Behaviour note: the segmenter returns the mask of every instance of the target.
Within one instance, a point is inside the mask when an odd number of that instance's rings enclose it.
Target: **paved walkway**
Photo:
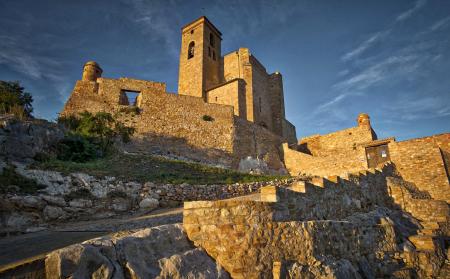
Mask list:
[[[166,224],[182,222],[182,208],[170,208],[157,210],[146,215],[138,216],[122,216],[119,218],[113,218],[101,220],[79,222],[58,226],[48,230],[4,238],[0,238],[0,272],[22,264],[44,258],[46,254],[56,249],[97,237],[110,234],[115,232],[135,230]]]

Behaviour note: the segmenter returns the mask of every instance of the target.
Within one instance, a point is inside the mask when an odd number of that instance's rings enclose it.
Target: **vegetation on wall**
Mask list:
[[[212,116],[208,115],[203,115],[202,118],[204,121],[214,121],[214,118]]]
[[[30,117],[33,110],[32,105],[33,100],[31,94],[24,91],[24,87],[20,86],[19,82],[0,81],[0,114],[13,114],[20,119],[24,119]]]
[[[59,142],[56,148],[57,159],[65,161],[84,162],[105,156],[111,150],[116,139],[120,138],[124,142],[128,142],[131,136],[134,132],[134,128],[127,127],[122,123],[116,120],[110,113],[100,112],[93,114],[89,112],[84,112],[76,116],[60,117],[57,122],[64,126],[68,131],[64,139]]]

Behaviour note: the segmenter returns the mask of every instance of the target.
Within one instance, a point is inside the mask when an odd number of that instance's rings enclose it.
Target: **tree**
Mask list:
[[[23,117],[30,117],[33,110],[32,105],[33,99],[30,93],[24,92],[24,88],[20,86],[19,82],[15,81],[15,82],[0,81],[0,113],[10,113],[22,118]]]

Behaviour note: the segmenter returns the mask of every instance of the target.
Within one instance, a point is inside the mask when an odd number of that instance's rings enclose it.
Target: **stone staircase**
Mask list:
[[[446,278],[450,273],[450,263],[448,259],[450,253],[450,249],[446,247],[446,241],[448,244],[450,237],[449,225],[450,215],[448,204],[444,201],[427,198],[418,198],[418,196],[427,196],[422,193],[415,193],[411,191],[410,187],[406,187],[391,177],[387,177],[388,194],[394,204],[419,221],[420,227],[415,234],[408,237],[409,242],[415,247],[411,250],[407,249],[397,257],[406,264],[404,270],[407,274],[412,271],[412,267],[420,267],[420,273],[427,278],[432,277]],[[296,181],[289,187],[292,191],[305,193],[311,193],[343,185],[345,188],[346,182],[354,182],[359,185],[364,185],[364,181],[370,181],[371,178],[375,177],[383,172],[392,172],[394,168],[392,162],[388,162],[378,168],[374,168],[360,171],[322,177],[315,176],[309,181]],[[261,188],[261,200],[272,201],[274,195],[267,189]],[[438,263],[444,262],[443,269]],[[441,273],[437,275],[439,269]]]
[[[444,201],[436,200],[432,199],[416,198],[410,190],[393,178],[388,178],[388,183],[389,193],[392,198],[394,203],[399,206],[402,210],[410,214],[420,222],[420,226],[415,235],[408,236],[408,240],[414,245],[415,250],[404,251],[401,256],[407,265],[412,266],[419,266],[425,277],[435,277],[437,272],[441,269],[441,274],[438,275],[441,279],[448,275],[442,275],[442,271],[447,274],[450,269],[449,263],[447,259],[450,252],[445,243],[449,238],[449,233],[447,227],[450,220],[450,214],[448,204]],[[438,263],[445,262],[442,270]]]

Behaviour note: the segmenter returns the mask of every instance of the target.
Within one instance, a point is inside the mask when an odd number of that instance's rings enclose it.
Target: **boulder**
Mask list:
[[[40,197],[49,204],[52,205],[63,207],[67,206],[67,202],[63,199],[65,198],[55,196],[45,195],[41,195]]]
[[[115,278],[119,279],[126,278],[229,278],[227,273],[220,267],[216,266],[215,262],[201,249],[195,249],[191,242],[187,239],[181,224],[172,224],[149,228],[129,234],[119,234],[111,236],[106,236],[90,240],[54,251],[47,255],[45,262],[47,278]]]
[[[10,199],[19,207],[22,208],[43,209],[44,208],[46,204],[40,197],[34,196],[16,196]]]
[[[47,279],[60,278],[89,278],[106,279],[113,278],[120,279],[124,278],[121,266],[117,262],[114,249],[111,241],[100,241],[99,246],[87,244],[75,244],[59,250],[57,250],[47,255],[45,262],[46,276]]]
[[[190,250],[182,254],[173,255],[173,256],[159,260],[160,269],[161,269],[160,275],[155,278],[193,278],[210,279],[219,278],[226,279],[230,278],[229,274],[211,258],[207,254],[203,249],[199,248]]]
[[[22,231],[31,226],[34,225],[39,218],[34,214],[26,212],[12,212],[11,215],[7,216],[6,219],[6,227],[13,230]]]
[[[144,198],[139,204],[139,208],[145,210],[152,210],[158,207],[159,205],[159,201],[153,198]]]
[[[63,219],[68,215],[66,213],[62,208],[48,205],[44,208],[43,212],[45,221],[46,220],[50,220]]]
[[[131,205],[129,201],[129,200],[121,198],[115,198],[117,199],[113,199],[111,203],[111,208],[116,212],[123,212],[127,211],[131,209]]]
[[[69,204],[71,207],[84,208],[88,208],[92,207],[92,203],[93,204],[91,200],[81,199],[75,199],[71,201],[70,200]]]
[[[38,153],[48,151],[52,145],[64,137],[64,131],[56,124],[43,120],[34,119],[24,120],[19,120],[13,116],[9,115],[0,115],[0,136],[1,140],[0,149],[0,157],[6,157],[15,160],[19,160],[32,159]]]

